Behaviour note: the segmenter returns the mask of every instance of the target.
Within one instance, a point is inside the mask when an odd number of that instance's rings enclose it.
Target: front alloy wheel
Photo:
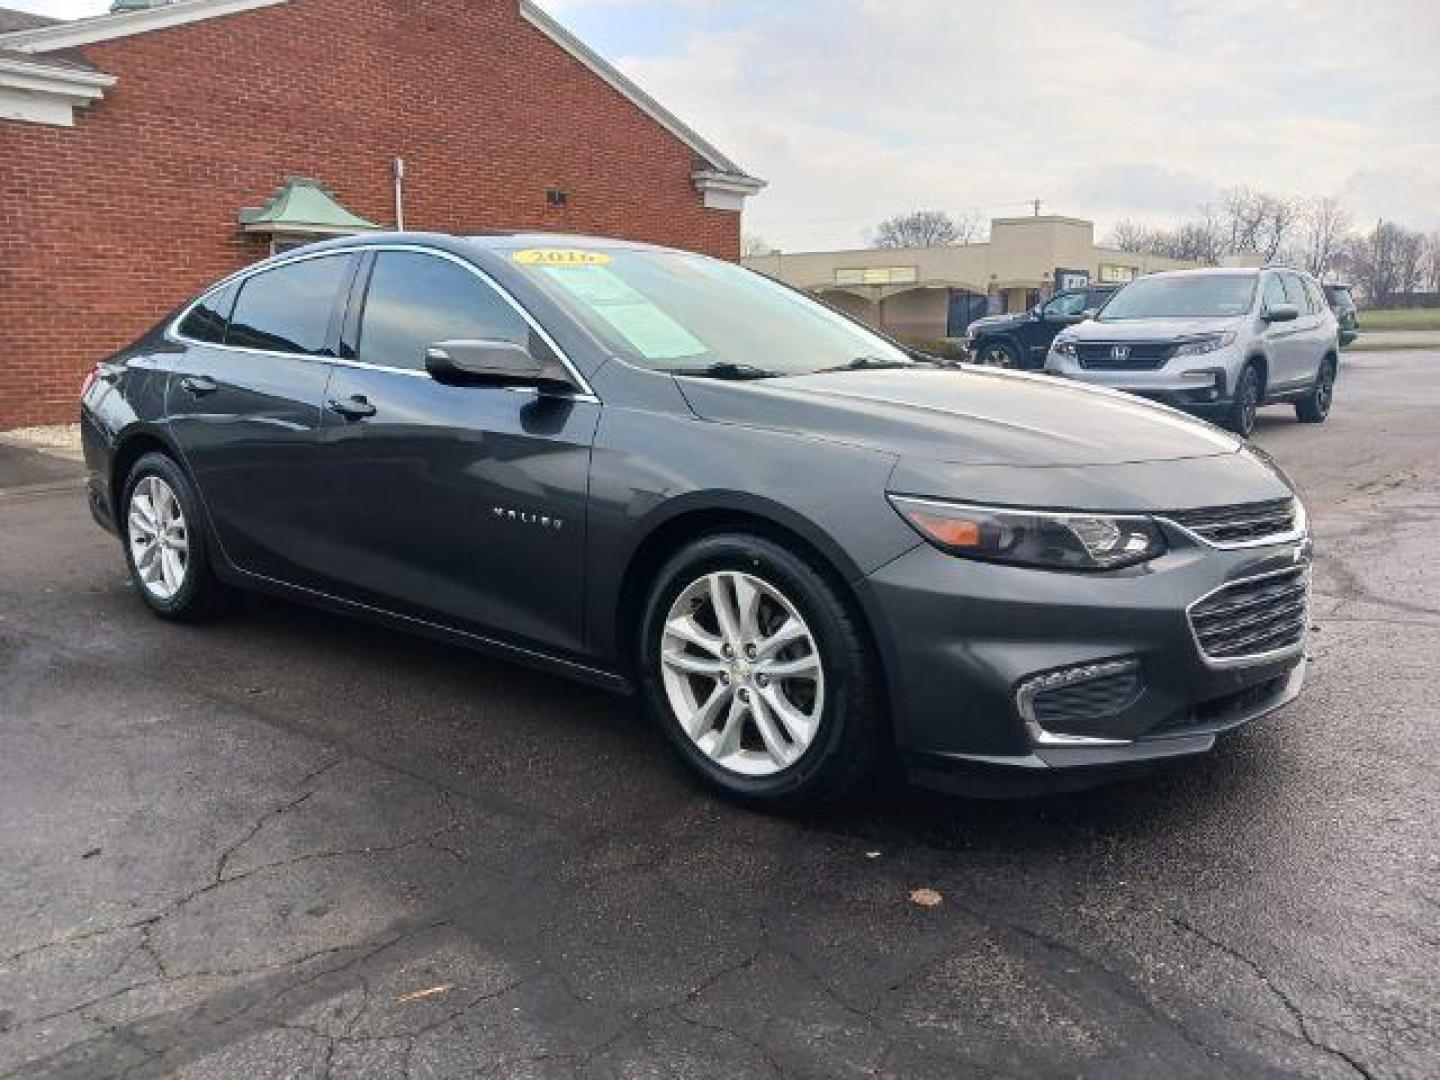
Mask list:
[[[746,572],[714,572],[697,579],[674,599],[664,623],[661,660],[666,697],[683,731],[704,755],[723,769],[744,776],[770,776],[790,767],[808,750],[817,733],[825,701],[825,677],[815,637],[791,601],[777,588]]]
[[[856,605],[840,580],[812,555],[803,555],[775,537],[736,532],[699,537],[673,555],[658,571],[647,595],[639,629],[639,676],[647,707],[681,758],[718,791],[752,806],[794,809],[835,799],[858,785],[887,758],[884,682],[875,651]]]
[[[1249,364],[1244,369],[1236,386],[1226,425],[1233,431],[1248,439],[1254,431],[1260,398],[1260,374],[1254,364]]]

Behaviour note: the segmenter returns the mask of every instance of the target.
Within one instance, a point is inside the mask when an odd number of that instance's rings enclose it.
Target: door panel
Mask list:
[[[601,406],[594,400],[495,386],[454,386],[437,383],[423,370],[426,347],[442,340],[507,340],[539,353],[550,348],[518,307],[464,261],[416,251],[385,250],[363,271],[355,292],[364,298],[346,321],[344,359],[336,364],[327,390],[322,432],[323,479],[314,494],[324,526],[312,535],[306,562],[326,568],[321,588],[345,598],[478,632],[526,640],[552,650],[581,651],[586,517],[590,455]]]
[[[327,359],[339,298],[353,263],[347,254],[293,263],[255,275],[240,286],[233,314],[208,312],[209,325],[199,319],[181,324],[182,337],[194,333],[213,339],[207,342],[192,341],[178,357],[166,394],[169,426],[201,491],[218,540],[228,560],[242,569],[287,581],[302,580],[311,569],[296,559],[304,532],[314,524],[309,496],[316,479],[320,410],[329,373]],[[291,353],[236,347],[234,341],[251,341]]]
[[[305,561],[325,569],[319,587],[341,597],[472,630],[521,638],[554,649],[579,652],[582,644],[586,504],[591,448],[601,407],[593,401],[489,387],[446,387],[422,375],[336,365],[326,398],[342,403],[363,398],[376,412],[368,418],[347,419],[327,409],[323,424],[323,477],[311,491],[324,526],[312,535]]]

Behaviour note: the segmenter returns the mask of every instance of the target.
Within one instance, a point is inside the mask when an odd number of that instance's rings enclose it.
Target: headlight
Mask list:
[[[1208,335],[1181,343],[1177,348],[1174,355],[1178,357],[1202,355],[1230,346],[1236,339],[1235,331],[1228,331],[1224,333]]]
[[[1078,358],[1075,340],[1057,338],[1052,345],[1052,351],[1057,355],[1068,358]]]
[[[901,516],[927,540],[945,552],[964,557],[1038,567],[1073,570],[1102,570],[1129,566],[1155,558],[1167,549],[1156,522],[1144,516],[1075,513],[1025,509],[1001,509],[891,495],[889,499]]]

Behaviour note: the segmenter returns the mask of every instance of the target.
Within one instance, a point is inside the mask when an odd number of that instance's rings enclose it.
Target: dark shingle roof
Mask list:
[[[31,29],[55,24],[62,20],[21,11],[0,7],[0,33]]]
[[[0,36],[0,53],[9,62],[28,62],[37,66],[70,67],[82,70],[97,70],[78,49],[63,49],[40,54],[30,54],[6,48],[4,40]],[[67,21],[7,8],[0,7],[0,35],[12,32],[29,30],[58,24]]]

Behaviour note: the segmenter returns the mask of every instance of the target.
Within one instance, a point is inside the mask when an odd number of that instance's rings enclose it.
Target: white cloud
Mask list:
[[[866,229],[891,212],[922,206],[1012,215],[1037,196],[1054,212],[1094,216],[1103,226],[1127,214],[1158,221],[1183,216],[1215,191],[1241,182],[1292,194],[1344,193],[1361,213],[1387,199],[1386,215],[1421,226],[1437,224],[1440,177],[1440,104],[1434,81],[1440,10],[1431,0],[1396,0],[1359,11],[1346,0],[1278,0],[1262,7],[1245,0],[1075,0],[1067,4],[958,5],[946,0],[796,0],[761,7],[740,26],[708,27],[702,18],[668,50],[615,58],[650,91],[772,185],[752,206],[746,227],[789,249],[861,243]],[[619,0],[562,0],[547,5],[587,26],[600,17],[639,20],[645,9]]]

